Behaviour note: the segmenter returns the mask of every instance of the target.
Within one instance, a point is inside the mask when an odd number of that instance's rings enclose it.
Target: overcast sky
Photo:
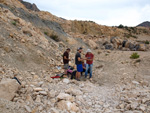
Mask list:
[[[80,20],[89,20],[94,21],[99,24],[103,25],[112,26],[117,26],[121,24],[128,26],[135,26],[145,21],[150,21],[150,0],[24,0],[31,3],[35,3],[40,10],[47,11],[59,17],[61,17],[70,20],[70,19],[73,20],[75,19]]]

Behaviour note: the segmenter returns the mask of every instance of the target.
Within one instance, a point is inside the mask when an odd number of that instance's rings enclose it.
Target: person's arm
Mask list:
[[[92,61],[94,60],[94,56],[90,59],[87,60]]]
[[[80,57],[78,57],[78,61],[82,61],[82,58]]]
[[[66,60],[71,60],[69,59],[68,59],[65,55],[64,58]]]

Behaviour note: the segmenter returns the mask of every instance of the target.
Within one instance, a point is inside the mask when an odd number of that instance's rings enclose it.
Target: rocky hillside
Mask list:
[[[18,0],[23,4],[24,4],[24,6],[28,9],[35,11],[40,11],[35,4],[33,4],[26,2],[22,0]]]
[[[146,113],[150,112],[150,106],[149,102],[150,95],[149,88],[150,84],[149,83],[150,79],[149,77],[150,59],[149,52],[150,33],[148,28],[130,27],[123,26],[113,27],[103,26],[91,21],[72,21],[60,18],[46,11],[40,11],[32,4],[18,0],[0,0],[0,76],[0,113],[11,113],[9,112],[18,113],[49,113],[47,112],[56,113],[62,112],[65,113],[75,112],[82,113],[102,113],[119,113],[124,112],[128,113],[133,112]],[[95,55],[93,71],[93,80],[85,79],[83,75],[80,81],[72,80],[69,78],[51,79],[51,77],[63,72],[62,65],[62,55],[66,48],[71,48],[70,59],[71,57],[70,65],[74,66],[74,58],[76,50],[80,46],[84,47],[82,57],[86,52],[87,48],[90,48]],[[140,58],[136,59],[131,59],[130,57],[134,50],[139,54]],[[14,78],[16,76],[21,83],[21,86]]]
[[[146,21],[142,23],[138,25],[136,26],[138,27],[150,27],[150,22],[148,21]]]

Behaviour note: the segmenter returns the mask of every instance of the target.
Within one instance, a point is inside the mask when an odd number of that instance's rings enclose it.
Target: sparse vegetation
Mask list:
[[[56,42],[60,41],[57,35],[53,34],[51,34],[50,37],[51,38],[56,41],[58,41]]]
[[[119,28],[123,28],[125,27],[121,24],[117,27]]]
[[[146,39],[145,44],[149,44],[149,40],[148,42]]]
[[[140,57],[141,56],[137,54],[139,53],[134,53],[129,57],[132,59],[136,59]]]
[[[11,23],[16,26],[16,24],[17,26],[16,21],[12,21]]]
[[[47,35],[48,35],[48,32],[45,31],[44,34]]]

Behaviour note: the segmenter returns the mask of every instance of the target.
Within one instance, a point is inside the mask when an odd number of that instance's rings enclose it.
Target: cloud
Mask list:
[[[99,23],[99,24],[112,26],[121,24],[129,26],[135,26],[140,23],[144,21],[148,21],[149,18],[150,20],[150,1],[148,0],[104,0],[52,0],[54,1],[46,0],[39,1],[35,0],[26,0],[26,1],[37,4],[38,7],[42,10],[48,11],[57,16],[60,17],[68,19],[76,19],[91,20]]]

